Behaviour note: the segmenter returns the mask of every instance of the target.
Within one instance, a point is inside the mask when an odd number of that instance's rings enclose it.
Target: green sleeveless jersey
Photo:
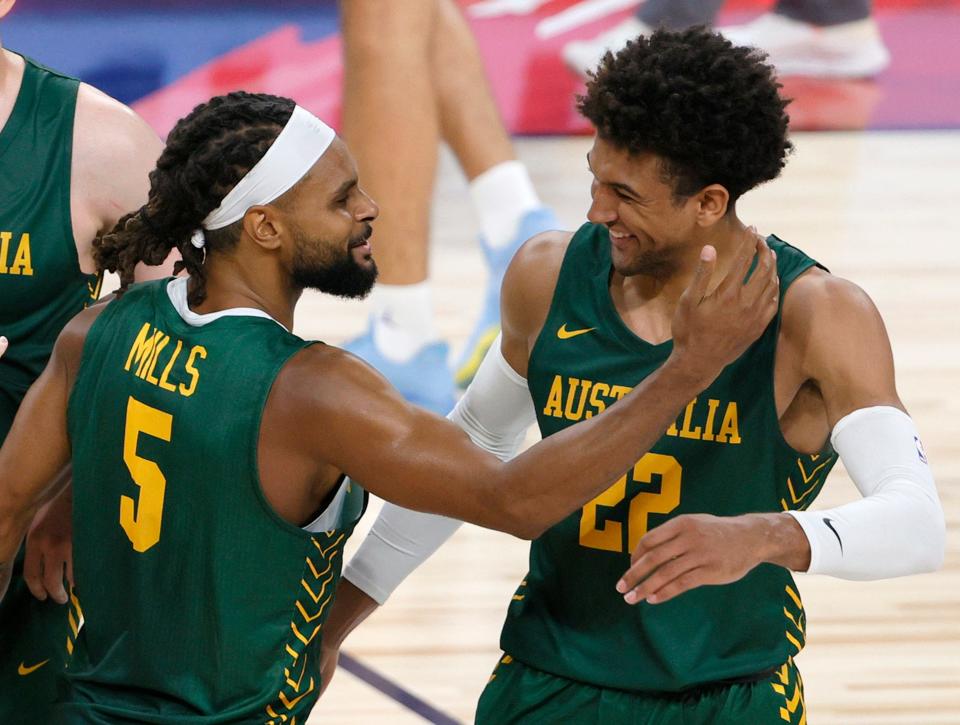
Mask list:
[[[80,271],[72,228],[70,198],[73,131],[78,82],[26,59],[22,84],[10,116],[0,133],[0,308],[0,332],[10,340],[10,348],[0,360],[0,392],[19,403],[26,390],[42,372],[57,336],[71,317],[99,295],[98,277]]]
[[[363,510],[367,495],[356,485],[344,481],[324,514],[305,531],[280,519],[264,497],[258,478],[257,448],[262,414],[275,377],[290,358],[309,344],[256,310],[232,310],[228,314],[197,316],[185,309],[186,280],[143,283],[109,304],[89,330],[68,410],[68,427],[73,453],[74,499],[74,573],[84,621],[67,674],[70,688],[57,714],[67,722],[205,723],[303,723],[318,696],[321,631],[339,578],[344,544]]]
[[[72,227],[70,201],[73,131],[78,82],[26,59],[22,81],[11,112],[0,132],[0,333],[10,339],[10,347],[0,360],[0,444],[5,438],[27,390],[44,369],[58,334],[73,315],[99,294],[98,278],[80,272]],[[70,637],[65,607],[33,599],[22,577],[24,550],[22,545],[16,557],[10,588],[0,606],[0,722],[18,722],[29,713],[31,721],[46,722],[49,705],[55,697],[57,677],[62,673]]]
[[[774,360],[780,320],[779,312],[762,336],[685,409],[654,447],[608,490],[531,543],[530,571],[512,599],[501,640],[502,649],[514,658],[543,671],[598,686],[632,691],[675,692],[703,684],[742,678],[780,665],[803,647],[805,619],[798,591],[789,570],[762,564],[737,583],[701,587],[660,605],[627,605],[614,587],[630,564],[630,555],[645,532],[680,514],[705,513],[724,516],[805,508],[817,495],[837,457],[829,446],[816,456],[803,455],[792,449],[782,437],[774,400]],[[606,227],[586,224],[574,235],[564,259],[548,316],[529,360],[528,380],[542,435],[549,436],[612,405],[666,361],[672,349],[672,340],[655,346],[632,334],[614,307],[608,288],[611,269],[610,242]],[[782,292],[815,261],[774,236],[767,240],[776,253]]]

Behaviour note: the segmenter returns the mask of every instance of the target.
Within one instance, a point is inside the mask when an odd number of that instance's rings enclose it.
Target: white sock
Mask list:
[[[379,284],[375,285],[370,297],[373,306],[372,321],[373,340],[379,352],[390,361],[403,364],[414,357],[425,345],[439,338],[434,324],[431,289],[429,281],[408,285],[397,285]]]
[[[469,183],[469,192],[476,211],[480,219],[481,230],[488,244],[495,248],[502,248],[515,239],[520,221],[526,213],[542,205],[524,164],[516,159],[498,164],[482,173]]]

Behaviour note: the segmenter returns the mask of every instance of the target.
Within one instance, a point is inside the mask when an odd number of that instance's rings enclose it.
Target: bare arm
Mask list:
[[[13,560],[29,524],[42,504],[56,493],[56,485],[63,482],[57,477],[69,462],[70,450],[66,421],[67,401],[77,367],[87,325],[80,317],[94,318],[100,311],[88,310],[75,317],[59,337],[51,358],[44,371],[28,392],[0,451],[0,598],[6,592]]]
[[[878,405],[904,410],[896,390],[892,351],[882,319],[869,297],[854,284],[814,269],[796,281],[785,300],[779,353],[786,353],[798,382],[811,381],[820,393],[830,429],[851,412]],[[810,563],[810,543],[796,520],[786,513],[773,513],[724,518],[702,515],[678,517],[651,531],[640,543],[633,557],[633,564],[618,587],[630,603],[646,600],[652,603],[664,601],[699,585],[728,583],[739,579],[760,563],[772,563],[797,571],[806,571]]]
[[[71,452],[67,429],[67,402],[76,375],[87,330],[103,308],[97,305],[74,317],[58,338],[51,358],[42,374],[28,392],[0,451],[0,598],[6,592],[13,560],[29,525],[40,506],[58,492],[56,487],[64,480],[58,476],[69,462]]]
[[[498,351],[491,348],[478,373],[457,406],[469,408],[495,406],[494,414],[475,421],[490,436],[502,436],[502,411],[507,410],[519,411],[524,407],[512,398],[517,395],[529,400],[529,391],[516,389],[496,375],[491,380],[495,396],[508,398],[498,403],[481,399],[472,404],[473,396],[486,396],[486,372],[491,356],[501,353],[511,368],[525,376],[530,351],[540,332],[548,312],[564,256],[572,235],[568,233],[550,232],[533,237],[516,254],[506,274],[501,291],[501,311],[502,333]],[[345,638],[380,606],[380,602],[350,579],[359,571],[371,577],[379,573],[381,567],[388,567],[395,578],[397,567],[405,569],[420,565],[427,557],[421,552],[421,561],[379,561],[375,554],[386,546],[383,539],[371,539],[391,509],[385,508],[370,534],[344,571],[325,628],[322,659],[322,688],[327,688],[337,665],[340,647]],[[400,509],[404,528],[398,532],[398,522],[391,520],[384,528],[405,542],[404,551],[410,551],[409,538],[416,537],[420,551],[435,548],[424,544],[423,539],[428,537],[431,543],[440,536],[437,530],[445,527],[448,520]],[[455,411],[449,417],[465,425],[466,421]],[[365,556],[358,570],[351,569]]]

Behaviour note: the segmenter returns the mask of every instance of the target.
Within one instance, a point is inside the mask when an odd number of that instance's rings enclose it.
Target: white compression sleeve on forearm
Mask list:
[[[903,412],[888,405],[857,410],[841,419],[834,428],[831,441],[864,499],[832,509],[788,512],[798,521],[809,541],[811,552],[809,572],[856,580],[878,579],[932,571],[940,567],[944,557],[945,522],[935,485],[914,422]]]
[[[344,576],[381,605],[407,576],[436,551],[456,530],[462,522],[445,517],[411,511],[386,502],[370,532],[344,570]],[[535,421],[535,413],[526,380],[513,370],[502,355],[498,335],[481,365],[474,380],[448,417],[466,432],[475,444],[504,460],[515,455],[529,426]]]

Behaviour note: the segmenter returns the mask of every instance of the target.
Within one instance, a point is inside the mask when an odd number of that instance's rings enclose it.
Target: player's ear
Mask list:
[[[275,250],[282,246],[281,232],[283,224],[276,208],[269,205],[256,205],[247,210],[243,219],[243,230],[255,244],[265,249]]]
[[[711,184],[696,194],[695,198],[697,205],[697,221],[700,226],[711,226],[722,219],[726,214],[728,208],[730,195],[727,189],[719,184]]]
[[[8,14],[15,4],[16,0],[0,0],[0,18],[4,17]]]

